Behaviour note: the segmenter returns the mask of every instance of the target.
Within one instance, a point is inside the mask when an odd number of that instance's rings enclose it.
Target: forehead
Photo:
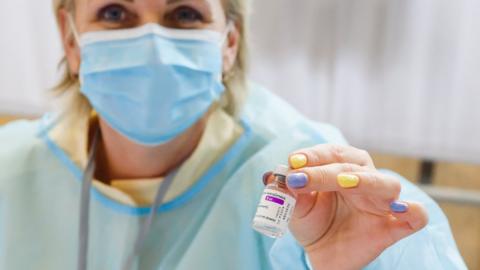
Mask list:
[[[134,8],[136,12],[140,13],[153,12],[161,13],[164,9],[175,6],[190,5],[193,7],[198,7],[210,13],[214,21],[223,20],[227,17],[226,7],[229,0],[70,0],[75,3],[76,14],[82,16],[82,14],[85,16],[90,13],[96,12],[107,5],[118,4],[123,4],[128,7]]]
[[[211,5],[218,5],[223,6],[223,4],[228,0],[118,0],[114,2],[122,3],[123,2],[133,4],[155,4],[160,5],[171,4],[192,3],[207,3]],[[106,2],[113,2],[115,1],[99,0],[73,0],[77,3],[81,3],[79,4],[85,3]]]

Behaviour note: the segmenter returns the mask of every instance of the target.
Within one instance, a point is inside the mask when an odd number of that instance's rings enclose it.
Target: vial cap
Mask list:
[[[281,175],[286,176],[289,170],[289,167],[285,165],[278,165],[275,170],[274,173],[276,175]]]

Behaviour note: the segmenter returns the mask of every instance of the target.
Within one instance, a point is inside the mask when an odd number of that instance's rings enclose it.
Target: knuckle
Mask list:
[[[373,173],[375,174],[371,174],[369,178],[371,188],[374,189],[378,189],[380,186],[381,180],[381,176],[377,173]]]
[[[296,154],[302,154],[306,156],[309,162],[313,163],[317,163],[319,158],[319,153],[323,152],[319,150],[318,145],[315,145],[310,147],[300,149],[295,152],[291,155],[289,156],[292,156]]]
[[[326,185],[328,181],[328,173],[326,169],[321,167],[316,170],[315,179],[316,177],[315,181],[316,181],[318,185]]]
[[[399,180],[398,179],[394,179],[391,181],[391,185],[393,192],[396,196],[400,194],[402,189],[402,186]]]
[[[333,144],[329,146],[329,149],[331,153],[332,157],[335,162],[340,163],[344,162],[345,158],[345,151],[343,147],[339,145],[335,145]]]
[[[390,199],[398,197],[400,193],[402,188],[401,184],[399,180],[393,177],[390,177],[384,174],[380,173],[376,173],[372,174],[371,180],[371,184],[372,188],[377,189],[381,189],[386,191],[384,195],[388,198]]]
[[[385,180],[383,180],[386,184],[388,189],[391,191],[391,195],[394,197],[396,197],[401,193],[402,187],[400,180],[397,177],[390,175],[382,173],[378,173],[379,177],[381,177]]]
[[[357,150],[359,151],[359,155],[363,158],[361,159],[367,160],[371,160],[371,157],[368,151],[361,149]]]
[[[309,161],[314,163],[316,164],[320,162],[321,160],[321,155],[324,151],[323,145],[321,144],[319,144],[305,150],[305,151],[303,152],[308,154]]]
[[[355,165],[348,163],[346,163],[341,166],[341,171],[346,172],[348,173],[357,171]]]
[[[358,153],[359,156],[362,161],[363,164],[361,164],[365,166],[369,166],[373,165],[373,160],[371,156],[368,151],[361,149],[357,149]]]

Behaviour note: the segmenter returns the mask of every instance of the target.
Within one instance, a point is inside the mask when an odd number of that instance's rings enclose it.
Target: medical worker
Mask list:
[[[65,53],[63,64],[65,75],[56,90],[67,104],[62,111],[46,115],[42,120],[16,122],[0,128],[0,269],[209,269],[465,269],[444,214],[430,198],[396,174],[377,170],[367,152],[349,146],[334,127],[310,121],[271,93],[246,81],[246,44],[247,0],[54,0],[54,6]],[[262,175],[279,164],[287,164],[291,167],[286,182],[298,201],[287,234],[276,241],[252,230],[251,223],[263,188]],[[266,173],[265,182],[272,181]]]

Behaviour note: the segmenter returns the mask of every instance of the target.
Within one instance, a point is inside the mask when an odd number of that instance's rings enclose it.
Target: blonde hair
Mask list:
[[[238,54],[233,67],[227,74],[223,74],[223,79],[226,89],[222,104],[226,111],[234,117],[238,115],[245,100],[247,95],[247,85],[246,81],[247,67],[247,34],[248,0],[223,0],[227,19],[233,22],[238,28],[240,35]],[[67,94],[68,104],[65,109],[67,114],[71,113],[79,115],[86,115],[90,114],[92,109],[90,104],[86,98],[80,91],[80,86],[79,79],[71,73],[66,63],[66,59],[64,56],[59,65],[60,70],[63,74],[61,79],[58,84],[54,87],[54,91],[59,95]],[[57,18],[57,24],[59,24],[59,19],[58,15],[60,10],[63,9],[73,13],[75,8],[75,0],[53,0],[54,12]]]

